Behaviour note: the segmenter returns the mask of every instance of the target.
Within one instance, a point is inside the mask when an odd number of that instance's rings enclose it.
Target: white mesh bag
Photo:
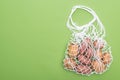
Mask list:
[[[98,17],[95,12],[91,9],[85,6],[79,5],[73,7],[71,12],[68,18],[67,25],[68,28],[72,31],[72,35],[67,47],[67,49],[65,53],[65,57],[63,61],[64,67],[65,69],[76,72],[78,74],[86,75],[88,76],[94,73],[97,74],[101,74],[105,72],[109,67],[112,62],[113,59],[111,53],[111,48],[104,39],[105,35],[105,30],[103,25]],[[93,19],[87,24],[80,26],[76,25],[76,23],[72,21],[72,16],[77,9],[81,9],[86,11],[92,15],[93,15]]]

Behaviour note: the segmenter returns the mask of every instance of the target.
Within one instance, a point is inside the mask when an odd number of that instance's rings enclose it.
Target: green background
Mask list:
[[[120,0],[0,0],[0,80],[112,80],[116,79],[119,80],[120,76],[119,77],[120,67],[120,55],[119,51],[120,39],[119,33],[120,35]],[[74,73],[74,72],[67,71],[63,69],[62,61],[65,55],[64,53],[71,35],[71,33],[67,27],[66,26],[66,22],[70,13],[71,9],[74,5],[78,5],[80,4],[85,5],[91,7],[97,14],[104,25],[106,30],[106,38],[105,38],[108,43],[112,48],[112,54],[114,59],[113,62],[108,71],[101,75],[97,75],[95,74],[88,77],[79,75]],[[77,19],[81,19],[82,23],[84,23],[91,17],[79,18],[75,16],[73,20],[80,21]]]

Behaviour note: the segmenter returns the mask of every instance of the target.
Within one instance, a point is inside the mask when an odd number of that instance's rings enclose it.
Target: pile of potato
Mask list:
[[[93,40],[89,38],[86,38],[84,39],[80,42],[79,43],[75,42],[70,42],[68,45],[66,55],[63,61],[64,65],[64,68],[68,70],[75,71],[77,73],[85,75],[89,75],[94,73],[99,74],[100,74],[107,70],[112,60],[112,57],[110,51],[103,51],[105,46],[104,41],[98,40],[100,39]]]

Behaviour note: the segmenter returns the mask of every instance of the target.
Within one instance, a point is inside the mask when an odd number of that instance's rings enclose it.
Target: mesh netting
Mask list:
[[[63,61],[65,69],[73,71],[79,74],[87,75],[94,74],[92,73],[100,74],[106,71],[109,67],[112,61],[111,48],[104,39],[105,35],[105,32],[104,27],[96,14],[93,10],[85,6],[74,6],[68,19],[67,26],[72,32],[72,35],[66,51],[65,57]],[[82,9],[92,14],[94,18],[91,22],[82,26],[77,26],[72,20],[72,15],[76,9]]]

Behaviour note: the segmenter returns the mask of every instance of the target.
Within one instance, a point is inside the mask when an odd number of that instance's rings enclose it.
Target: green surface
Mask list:
[[[115,80],[113,79],[119,80],[120,76],[119,77],[120,69],[120,53],[119,48],[120,35],[119,37],[120,31],[120,0],[0,0],[0,80]],[[88,6],[92,8],[97,14],[104,25],[106,30],[107,35],[105,39],[108,43],[108,44],[112,46],[112,54],[114,59],[112,64],[109,70],[103,74],[102,75],[98,75],[94,74],[89,77],[78,75],[73,72],[68,71],[64,70],[62,65],[62,61],[64,57],[64,52],[66,48],[71,34],[68,28],[66,28],[66,22],[72,7],[79,4],[80,4]],[[82,19],[83,23],[87,20],[86,19]],[[80,18],[74,17],[76,21]],[[89,21],[90,17],[88,17]]]

